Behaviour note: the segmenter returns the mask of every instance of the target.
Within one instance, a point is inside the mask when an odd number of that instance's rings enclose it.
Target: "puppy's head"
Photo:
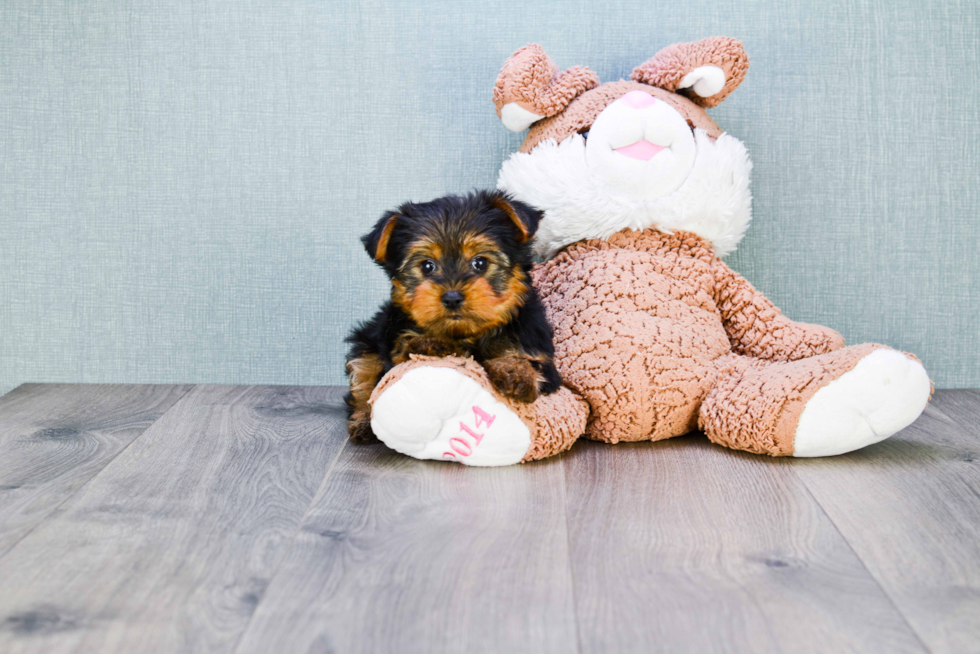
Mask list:
[[[406,203],[393,212],[386,213],[362,240],[368,253],[385,270],[392,282],[392,300],[428,333],[454,338],[477,336],[509,322],[523,304],[529,291],[528,272],[532,263],[531,241],[541,217],[540,212],[499,192],[480,191],[466,196],[448,196],[424,203]]]

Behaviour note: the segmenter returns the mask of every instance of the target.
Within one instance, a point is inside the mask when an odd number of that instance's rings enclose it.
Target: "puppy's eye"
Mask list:
[[[420,265],[421,272],[425,275],[429,275],[433,273],[436,267],[434,262],[430,260],[424,260]]]
[[[489,262],[485,257],[479,256],[472,259],[471,264],[472,269],[476,272],[483,272],[487,270]]]

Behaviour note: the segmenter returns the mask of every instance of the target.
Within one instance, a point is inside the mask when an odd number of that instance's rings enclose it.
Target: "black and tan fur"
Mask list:
[[[524,403],[557,390],[562,382],[552,360],[554,350],[551,327],[529,277],[533,259],[530,243],[542,213],[499,192],[482,191],[463,196],[449,196],[425,203],[407,203],[383,216],[362,241],[369,254],[383,268],[392,282],[391,297],[371,319],[355,328],[347,340],[351,345],[346,364],[351,388],[346,398],[349,414],[348,426],[351,439],[367,441],[375,440],[370,427],[370,394],[385,373],[414,354],[437,356],[472,356],[483,365],[494,387],[503,395]]]

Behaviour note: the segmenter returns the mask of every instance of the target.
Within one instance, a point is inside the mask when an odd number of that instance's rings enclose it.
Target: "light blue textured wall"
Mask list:
[[[0,13],[0,392],[26,381],[117,382],[342,383],[343,337],[353,321],[368,316],[387,290],[356,240],[382,211],[404,201],[493,185],[500,162],[521,143],[498,123],[489,99],[497,70],[514,48],[540,41],[559,65],[587,64],[605,80],[620,78],[667,43],[722,33],[743,39],[753,64],[746,81],[713,115],[721,126],[746,142],[754,158],[755,221],[732,264],[794,318],[831,325],[853,342],[878,340],[919,354],[940,387],[980,386],[980,61],[980,3],[912,1],[624,2],[281,2],[4,0]]]

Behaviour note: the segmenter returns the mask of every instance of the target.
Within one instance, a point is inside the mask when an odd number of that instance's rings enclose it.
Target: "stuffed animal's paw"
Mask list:
[[[499,466],[519,463],[528,452],[531,440],[530,430],[518,416],[473,378],[451,368],[434,366],[416,368],[409,371],[374,400],[371,425],[378,438],[392,449],[415,458],[453,461],[474,466]]]
[[[865,356],[856,366],[816,392],[806,403],[795,432],[794,457],[829,456],[853,451],[883,440],[911,424],[924,410],[931,394],[931,383],[922,364],[901,352],[890,349],[878,349]]]

